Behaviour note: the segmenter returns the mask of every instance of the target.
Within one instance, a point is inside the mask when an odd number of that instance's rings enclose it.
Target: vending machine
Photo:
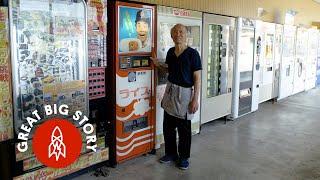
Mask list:
[[[106,111],[107,102],[111,96],[106,94],[106,79],[109,76],[106,76],[107,60],[107,0],[87,0],[87,28],[88,36],[87,34],[88,46],[88,61],[87,59],[88,67],[88,80],[89,108],[89,117],[91,121],[95,123],[96,127],[96,132],[98,145],[101,149],[108,147],[108,142],[106,142],[107,128],[107,123],[108,115]]]
[[[274,65],[273,85],[272,94],[272,99],[277,100],[279,95],[279,90],[280,72],[280,67],[282,55],[282,50],[283,44],[282,46],[283,40],[283,25],[279,24],[276,24],[275,36],[274,55],[274,62],[273,67]]]
[[[12,76],[13,94],[13,104],[15,137],[17,136],[20,126],[27,123],[26,118],[31,117],[32,111],[37,110],[40,117],[46,120],[48,116],[44,113],[44,105],[57,105],[66,104],[69,108],[69,116],[64,118],[72,120],[72,116],[77,110],[89,115],[88,102],[87,53],[87,10],[86,3],[82,0],[62,1],[40,0],[13,0],[9,2],[11,49]],[[62,169],[49,168],[40,163],[34,154],[31,143],[35,129],[45,121],[39,121],[32,126],[34,126],[28,137],[28,141],[29,147],[27,151],[22,153],[15,149],[14,158],[16,162],[14,164],[13,175],[18,179],[36,179],[40,177],[46,179],[55,179],[69,174],[98,163],[108,160],[108,148],[101,149],[96,152],[90,152],[83,145],[80,156],[76,162],[70,167]],[[80,125],[74,121],[71,121],[78,129]],[[85,142],[85,136],[83,131],[79,130],[84,138]],[[15,139],[16,143],[20,142]]]
[[[308,44],[308,52],[306,66],[306,70],[305,89],[306,91],[311,89],[315,87],[316,85],[316,80],[317,62],[317,57],[319,33],[317,29],[309,29],[308,32],[309,37]]]
[[[235,28],[236,19],[234,18],[221,16],[210,14],[204,14],[203,17],[203,57],[202,85],[201,110],[201,124],[223,117],[225,117],[231,114],[232,91],[233,69],[233,64],[235,55],[234,50],[236,41]]]
[[[155,53],[155,37],[156,31],[155,26],[156,22],[155,15],[155,6],[117,1],[113,1],[108,4],[108,27],[113,27],[108,30],[108,76],[110,77],[109,88],[112,98],[108,107],[111,111],[110,114],[111,140],[114,144],[110,151],[110,158],[113,163],[119,163],[124,161],[149,152],[155,148],[155,96],[154,67],[149,58]]]
[[[0,88],[0,143],[14,138],[13,129],[12,96],[11,97],[12,92],[11,81],[11,68],[10,57],[9,30],[8,7],[0,7]]]
[[[305,90],[306,68],[308,55],[308,29],[302,27],[298,27],[297,30],[296,42],[295,51],[294,71],[294,86],[292,95],[301,92]]]
[[[280,68],[279,89],[279,93],[278,100],[280,100],[289,96],[292,95],[293,91],[294,71],[295,51],[296,30],[295,26],[288,25],[284,25],[283,36],[283,41],[282,46],[283,44],[282,51],[282,55]]]
[[[259,98],[259,102],[261,103],[269,100],[272,99],[273,86],[274,80],[274,60],[275,32],[276,28],[274,23],[270,23],[261,21],[257,21],[256,24],[256,34],[261,37],[261,46],[260,67]]]
[[[10,152],[11,148],[10,144],[12,144],[14,136],[13,127],[13,120],[12,97],[11,74],[10,54],[9,25],[8,11],[8,7],[3,6],[2,2],[0,2],[0,88],[0,148],[0,156],[1,162],[0,174],[1,178],[6,179],[10,179],[10,171],[13,158],[12,157],[14,152]]]
[[[175,47],[171,37],[170,31],[173,26],[178,23],[181,23],[186,26],[187,30],[187,45],[192,48],[196,49],[201,56],[202,30],[202,13],[200,12],[182,9],[170,7],[161,6],[157,6],[157,56],[160,61],[164,62],[166,57],[167,52],[171,47]],[[156,73],[156,85],[157,83],[156,92],[156,147],[159,148],[160,144],[164,143],[163,134],[163,115],[164,111],[161,107],[161,101],[166,88],[167,76],[165,72],[158,70]],[[200,130],[200,113],[201,105],[199,109],[195,114],[191,124],[192,134],[198,134]],[[200,97],[199,99],[199,105],[200,103]]]
[[[317,70],[316,74],[317,78],[316,86],[319,86],[320,84],[320,31],[318,31],[318,45],[317,60],[317,64],[316,66]]]
[[[237,30],[236,57],[234,65],[233,82],[232,107],[232,112],[229,119],[235,119],[246,114],[257,110],[259,102],[259,83],[260,67],[261,45],[261,36],[255,36],[255,21],[253,20],[239,17],[237,20]]]

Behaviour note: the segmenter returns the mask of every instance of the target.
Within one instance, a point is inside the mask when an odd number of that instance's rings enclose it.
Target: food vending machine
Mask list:
[[[306,68],[308,55],[308,29],[302,27],[298,27],[297,30],[296,42],[295,51],[294,71],[293,91],[292,95],[301,92],[305,90]]]
[[[259,96],[259,102],[261,103],[269,100],[272,99],[273,86],[274,80],[274,61],[275,29],[275,24],[261,21],[256,21],[256,33],[261,39],[260,43],[261,43],[260,69]]]
[[[11,78],[11,72],[10,57],[9,30],[8,7],[0,7],[0,88],[0,143],[6,141],[13,138],[13,123],[12,102],[12,98],[11,93],[12,95]]]
[[[118,163],[152,151],[155,143],[155,105],[154,72],[154,68],[150,58],[155,51],[155,35],[156,31],[155,26],[155,7],[143,4],[129,3],[118,1],[113,1],[108,4],[108,27],[113,27],[108,29],[108,75],[111,80],[109,84],[112,98],[108,107],[111,111],[110,123],[112,132],[111,139],[114,144],[110,151],[110,158],[112,163]]]
[[[261,36],[255,36],[255,21],[253,20],[239,17],[237,20],[237,30],[236,57],[234,65],[233,82],[232,109],[232,113],[230,116],[231,119],[235,119],[241,116],[254,111],[258,110],[259,98],[259,83],[260,67],[261,45]]]
[[[315,87],[316,85],[316,80],[317,62],[317,55],[318,47],[319,31],[316,29],[309,29],[308,32],[309,36],[308,45],[308,53],[306,65],[306,70],[305,89],[306,91],[311,89]]]
[[[279,92],[278,101],[291,95],[292,95],[293,91],[294,71],[295,51],[296,30],[295,26],[288,25],[284,25],[283,36],[281,65],[280,66],[279,90]]]
[[[44,112],[44,105],[50,105],[54,104],[58,105],[65,104],[69,107],[69,116],[65,119],[72,119],[72,115],[76,111],[81,111],[88,115],[88,105],[87,58],[87,12],[86,3],[82,0],[63,1],[41,0],[13,0],[9,2],[10,21],[12,74],[15,136],[19,131],[20,126],[27,123],[26,118],[31,117],[32,111],[37,110],[41,118],[48,119]],[[36,179],[40,177],[47,179],[53,179],[64,176],[108,159],[108,149],[100,150],[96,152],[90,152],[83,146],[80,157],[71,167],[60,169],[46,167],[38,161],[34,154],[31,141],[33,138],[34,130],[45,121],[38,121],[34,126],[28,137],[28,141],[29,147],[27,151],[22,153],[15,149],[15,159],[13,176],[19,179]],[[81,128],[79,124],[72,120],[71,122],[78,128]],[[85,141],[84,131],[80,130],[83,136]],[[19,143],[17,139],[15,143]]]
[[[0,156],[1,162],[0,174],[1,178],[6,179],[10,179],[10,172],[12,161],[11,155],[12,157],[13,152],[10,152],[10,148],[14,137],[13,126],[12,97],[11,74],[10,57],[9,30],[8,7],[2,7],[3,3],[0,3]]]
[[[282,46],[283,40],[283,25],[279,24],[276,24],[275,36],[274,55],[274,69],[273,82],[272,99],[276,100],[277,99],[278,99],[279,93],[279,89],[280,71],[280,66],[282,54],[282,50],[283,44]]]
[[[166,57],[167,52],[171,47],[175,47],[171,37],[170,31],[173,26],[178,23],[183,23],[187,28],[187,45],[192,48],[196,49],[201,56],[201,43],[202,35],[201,37],[202,29],[202,13],[200,12],[188,10],[169,7],[162,6],[158,6],[157,9],[157,27],[157,56],[160,61],[164,62]],[[160,144],[164,143],[163,134],[163,110],[161,107],[161,101],[166,88],[167,76],[165,72],[158,70],[157,73],[157,81],[156,79],[157,86],[156,93],[157,91],[156,100],[156,147],[160,149]],[[198,134],[200,130],[200,107],[194,116],[191,126],[192,130],[192,134]]]
[[[201,119],[201,124],[226,116],[231,114],[232,90],[233,71],[234,53],[234,48],[236,40],[235,37],[235,25],[236,19],[234,18],[221,16],[210,14],[203,14],[203,25],[204,23],[203,32],[203,65],[202,78]]]

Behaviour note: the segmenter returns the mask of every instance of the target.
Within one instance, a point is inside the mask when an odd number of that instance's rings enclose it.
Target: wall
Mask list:
[[[257,8],[260,7],[264,8],[268,13],[260,19],[270,22],[274,22],[275,16],[278,13],[282,15],[282,17],[287,10],[292,9],[299,12],[296,16],[295,24],[299,24],[310,25],[314,21],[320,21],[320,5],[312,0],[134,0],[134,1],[176,7],[195,10],[220,14],[232,16],[240,16],[252,18],[257,19]]]

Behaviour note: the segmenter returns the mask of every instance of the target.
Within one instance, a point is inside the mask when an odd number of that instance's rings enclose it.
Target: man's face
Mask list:
[[[186,34],[186,30],[184,26],[176,26],[173,30],[171,35],[173,40],[175,44],[186,44],[186,38],[187,40],[186,36],[187,38]]]
[[[139,39],[143,42],[145,42],[147,39],[148,34],[149,30],[149,28],[148,23],[147,23],[143,21],[138,21],[136,24],[136,30],[138,35],[138,39]]]

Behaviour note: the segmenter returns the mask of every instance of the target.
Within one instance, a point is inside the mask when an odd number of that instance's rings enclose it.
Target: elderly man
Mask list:
[[[162,163],[167,163],[172,161],[176,161],[179,168],[184,170],[189,168],[189,162],[191,143],[191,119],[193,118],[193,114],[198,110],[199,106],[198,102],[200,87],[201,60],[198,51],[187,46],[186,41],[186,36],[187,30],[185,26],[181,24],[176,24],[171,30],[171,36],[175,44],[175,47],[170,48],[167,53],[165,63],[161,63],[155,58],[151,58],[155,65],[160,70],[164,70],[168,71],[168,80],[164,96],[161,105],[164,110],[164,119],[163,126],[165,145],[165,154],[159,161]],[[179,136],[178,155],[177,151],[176,138],[176,128],[177,128]]]

